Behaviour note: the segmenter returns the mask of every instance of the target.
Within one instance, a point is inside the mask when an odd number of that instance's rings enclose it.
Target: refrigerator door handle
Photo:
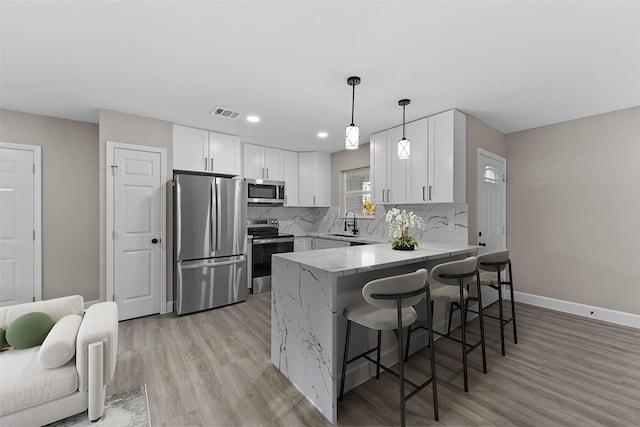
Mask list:
[[[214,243],[215,235],[214,237],[215,232],[213,226],[214,228],[214,211],[213,209],[215,205],[215,199],[214,201],[215,193],[214,195],[215,182],[210,186],[209,199],[209,250],[210,254],[215,252]]]
[[[208,260],[200,263],[194,264],[180,265],[180,270],[186,270],[200,268],[218,267],[222,266],[231,265],[242,263],[246,261],[246,257],[243,255],[237,257],[237,259],[232,260],[228,261],[218,262],[212,262]]]

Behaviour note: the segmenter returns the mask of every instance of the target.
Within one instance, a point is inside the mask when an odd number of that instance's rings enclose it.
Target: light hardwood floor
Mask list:
[[[459,344],[442,338],[436,342],[436,355],[440,422],[433,420],[430,388],[425,389],[407,403],[407,424],[414,425],[616,426],[640,425],[640,330],[618,326],[522,304],[517,304],[519,345],[513,345],[510,325],[506,331],[507,357],[501,357],[497,321],[486,319],[488,375],[482,374],[480,349],[469,355],[469,394],[463,391]],[[115,380],[108,386],[107,395],[146,383],[152,424],[174,426],[276,426],[329,425],[324,418],[270,362],[270,293],[249,296],[248,302],[186,316],[160,315],[120,322],[118,357]],[[399,402],[397,381],[387,373],[378,380],[373,379],[347,393],[339,406],[339,425],[397,425],[399,421]],[[411,356],[408,365],[408,377],[419,379],[421,368],[428,369],[427,349]],[[470,323],[470,331],[477,331],[477,319]]]

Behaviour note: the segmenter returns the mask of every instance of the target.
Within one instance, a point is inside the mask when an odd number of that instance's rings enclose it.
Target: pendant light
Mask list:
[[[403,111],[402,134],[402,139],[398,141],[398,159],[406,159],[410,158],[410,141],[405,136],[405,109],[406,105],[410,104],[410,99],[403,99],[399,101],[398,100],[398,104],[403,107]]]
[[[355,86],[359,84],[361,80],[358,76],[353,76],[348,78],[347,83],[353,87],[352,100],[352,113],[351,124],[346,127],[345,136],[345,149],[350,150],[358,149],[359,141],[359,127],[354,125],[354,113],[355,91]]]

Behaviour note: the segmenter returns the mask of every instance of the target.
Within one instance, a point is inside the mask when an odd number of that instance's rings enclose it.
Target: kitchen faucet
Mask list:
[[[357,228],[357,221],[355,212],[352,210],[346,211],[344,225],[344,229],[345,233],[347,231],[347,227],[350,226],[352,230],[353,235],[357,235],[359,231]],[[353,214],[353,219],[351,224],[348,224],[348,217],[349,213]]]

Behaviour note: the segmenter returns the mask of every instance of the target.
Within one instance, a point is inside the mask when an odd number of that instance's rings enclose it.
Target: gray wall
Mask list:
[[[98,159],[99,155],[98,138],[98,125],[6,110],[0,110],[0,141],[42,146],[42,297],[46,299],[75,294],[83,295],[85,301],[96,300],[100,297],[99,276],[99,255]]]
[[[510,134],[505,137],[508,162],[507,197],[507,237],[513,263],[516,289],[528,293],[636,314],[640,314],[640,281],[637,271],[637,247],[640,237],[640,107],[623,110]]]
[[[468,243],[476,245],[478,240],[477,225],[477,156],[478,148],[482,148],[493,153],[506,158],[506,154],[505,135],[498,131],[471,115],[467,115],[467,160],[466,177],[467,189],[466,193],[468,208]],[[510,169],[509,162],[507,160],[507,173]]]

